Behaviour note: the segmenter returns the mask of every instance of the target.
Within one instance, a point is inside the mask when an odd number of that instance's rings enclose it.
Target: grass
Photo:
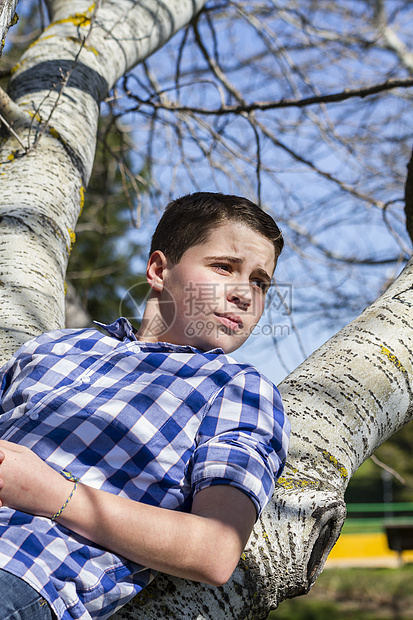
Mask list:
[[[362,568],[330,569],[324,571],[308,595],[285,601],[281,603],[278,609],[270,613],[267,620],[413,620],[413,564],[407,564],[399,569]]]

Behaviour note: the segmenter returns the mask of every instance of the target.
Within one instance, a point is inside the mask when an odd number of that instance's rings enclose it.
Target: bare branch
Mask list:
[[[222,105],[221,107],[213,109],[187,106],[171,103],[166,105],[152,99],[139,99],[135,94],[134,98],[138,100],[140,104],[148,105],[154,108],[180,112],[194,113],[202,115],[217,115],[249,113],[253,111],[259,110],[263,111],[276,109],[297,108],[330,103],[339,103],[356,97],[365,98],[386,91],[392,90],[396,88],[409,88],[413,86],[413,78],[407,78],[405,79],[392,79],[385,82],[367,87],[363,87],[355,89],[347,89],[340,92],[298,99],[283,99],[279,101],[257,102],[249,104],[243,103],[239,105]],[[137,109],[133,107],[131,111]]]
[[[405,187],[405,204],[406,224],[406,228],[410,238],[413,244],[413,152],[407,167],[408,172]]]
[[[375,0],[375,20],[378,28],[385,42],[387,49],[395,52],[400,60],[410,73],[413,73],[413,53],[409,51],[408,47],[392,28],[388,24],[387,16],[385,10],[385,5],[384,0]]]
[[[375,464],[385,471],[389,473],[403,485],[406,486],[406,482],[404,478],[395,470],[389,466],[384,463],[373,454],[370,458]]]

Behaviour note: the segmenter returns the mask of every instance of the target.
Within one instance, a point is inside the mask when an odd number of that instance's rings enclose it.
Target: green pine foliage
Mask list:
[[[375,502],[380,503],[389,499],[394,502],[413,502],[413,461],[412,457],[413,437],[413,425],[411,421],[389,439],[375,452],[375,456],[384,464],[396,472],[398,476],[386,474],[382,468],[369,459],[362,465],[352,478],[346,493],[346,502],[353,503]],[[402,482],[399,477],[403,478]]]
[[[138,198],[136,193],[145,191],[145,185],[129,172],[132,167],[130,152],[125,134],[120,127],[115,124],[109,115],[100,119],[99,138],[93,171],[85,197],[84,206],[76,228],[76,241],[73,247],[68,267],[67,278],[75,288],[82,306],[88,311],[92,318],[104,322],[111,322],[121,315],[136,321],[139,313],[137,307],[148,292],[145,275],[136,272],[136,259],[142,255],[143,249],[136,240],[135,209]]]

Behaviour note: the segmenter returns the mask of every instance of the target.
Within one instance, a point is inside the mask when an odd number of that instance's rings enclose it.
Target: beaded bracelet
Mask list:
[[[55,513],[51,519],[53,521],[55,521],[61,514],[68,504],[72,498],[76,490],[77,486],[79,482],[79,479],[71,474],[71,473],[64,470],[61,470],[61,475],[62,475],[67,479],[73,482],[74,482],[74,487],[72,491],[61,508]]]

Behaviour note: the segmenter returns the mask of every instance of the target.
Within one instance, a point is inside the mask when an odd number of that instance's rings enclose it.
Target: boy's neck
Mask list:
[[[148,342],[156,342],[165,341],[165,338],[162,338],[161,315],[159,305],[159,296],[152,291],[145,307],[144,313],[142,318],[141,323],[136,335],[137,340]],[[159,331],[155,331],[157,326]]]

